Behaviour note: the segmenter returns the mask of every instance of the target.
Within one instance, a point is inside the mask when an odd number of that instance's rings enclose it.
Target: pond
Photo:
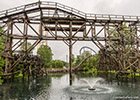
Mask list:
[[[13,82],[9,82],[5,83],[1,86],[0,87],[0,100],[139,100],[140,98],[140,79],[138,78],[132,81],[130,81],[130,79],[127,81],[120,81],[116,80],[115,75],[113,74],[97,73],[99,74],[95,76],[92,74],[79,73],[77,74],[73,74],[73,82],[72,86],[69,86],[69,75],[67,74],[55,74],[49,75],[46,77],[41,77],[34,79],[29,80],[27,79],[23,80],[19,78],[19,79],[14,80]],[[88,87],[89,89],[91,84],[92,86],[94,82],[95,83],[94,86],[95,90],[89,90]],[[96,84],[95,82],[96,80]]]

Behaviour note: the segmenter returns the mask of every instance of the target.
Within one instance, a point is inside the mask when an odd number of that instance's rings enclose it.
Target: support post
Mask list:
[[[9,54],[11,58],[12,56],[12,48],[13,38],[11,36],[10,38],[9,42],[10,40],[9,47],[9,53],[11,54]],[[13,22],[11,22],[10,29],[11,27],[11,31],[10,33],[12,36],[13,32]],[[12,82],[14,79],[14,69],[12,72]],[[9,60],[9,66],[11,66],[12,62],[12,60]]]
[[[72,40],[70,38],[69,51],[69,75],[70,81],[70,85],[72,85]]]
[[[72,85],[72,20],[70,23],[70,30],[69,37],[70,35],[69,46],[69,77],[70,85]]]

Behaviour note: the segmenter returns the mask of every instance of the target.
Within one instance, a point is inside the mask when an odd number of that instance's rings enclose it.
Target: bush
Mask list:
[[[60,60],[52,60],[49,65],[50,67],[55,68],[63,68],[64,64],[64,62]]]

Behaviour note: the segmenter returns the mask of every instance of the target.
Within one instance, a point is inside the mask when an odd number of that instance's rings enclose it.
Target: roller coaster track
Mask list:
[[[97,54],[97,52],[91,48],[87,46],[83,46],[80,50],[79,52],[81,56],[82,52],[81,54],[82,50],[86,48],[90,50],[96,54]]]
[[[69,48],[70,62],[69,60],[70,66],[70,74],[72,71],[72,46],[78,41],[90,41],[94,43],[99,49],[100,51],[105,53],[112,50],[115,52],[118,52],[119,58],[116,58],[116,62],[121,63],[122,66],[119,66],[123,69],[134,67],[136,63],[139,65],[139,69],[140,69],[139,54],[140,56],[139,50],[140,42],[139,34],[140,36],[140,16],[119,15],[97,14],[93,14],[85,13],[83,12],[68,6],[58,3],[54,2],[40,1],[38,2],[37,2],[9,9],[2,11],[0,11],[0,25],[4,30],[4,32],[0,32],[1,35],[5,35],[6,36],[5,49],[3,55],[3,57],[4,55],[6,60],[5,73],[11,73],[15,68],[30,51],[34,48],[43,40],[64,41],[64,42]],[[10,63],[10,59],[12,58],[12,54],[20,48],[22,44],[26,43],[25,47],[25,51],[23,52],[23,56],[19,58],[19,59],[12,63]],[[131,60],[131,57],[128,52],[125,51],[127,47],[126,43],[130,43],[130,45],[131,45],[129,49],[134,51],[138,56],[136,56],[136,59]],[[27,49],[27,40],[34,41],[29,49]],[[131,40],[127,40],[129,39],[124,37],[126,30],[131,37]],[[128,28],[123,28],[124,23]],[[39,33],[38,31],[35,26],[39,27]],[[117,33],[116,37],[113,36],[114,33]],[[44,34],[47,30],[47,36]],[[130,62],[133,61],[135,62]]]
[[[105,21],[109,20],[107,21],[113,21],[111,22],[116,21],[116,22],[119,21],[132,22],[136,22],[140,20],[140,16],[134,16],[124,15],[126,16],[122,15],[115,15],[111,14],[113,15],[103,14],[93,14],[85,13],[76,9],[59,3],[54,2],[40,1],[42,2],[37,2],[25,5],[20,6],[6,10],[2,11],[0,11],[0,20],[2,20],[10,18],[10,17],[15,18],[22,16],[25,14],[27,14],[40,11],[45,9],[58,10],[63,11],[69,14],[75,15],[83,19],[90,20],[94,20],[98,21],[99,20]],[[52,16],[55,14],[50,12],[49,14],[48,12],[48,16]],[[61,17],[59,16],[68,17],[63,14],[61,15],[58,16]],[[32,18],[34,17],[30,17],[28,18]]]
[[[83,46],[80,50],[79,53],[81,57],[82,55],[82,53],[81,53],[83,49],[87,48],[88,49],[95,53],[94,55],[90,55],[86,57],[80,62],[79,61],[78,65],[77,65],[72,69],[75,70],[80,67],[81,64],[83,63],[89,58],[93,56],[93,58],[96,53],[97,55],[96,51],[95,51],[91,48],[87,46]]]

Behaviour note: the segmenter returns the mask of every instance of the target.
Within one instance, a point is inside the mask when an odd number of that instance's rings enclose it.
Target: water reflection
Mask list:
[[[14,82],[10,83],[12,82],[9,82],[0,87],[0,100],[31,100],[29,99],[34,98],[38,94],[44,89],[46,89],[50,86],[48,86],[51,81],[50,77],[49,77],[46,79],[42,78],[38,79],[34,79],[30,80],[26,79],[25,80],[19,79],[14,80]]]
[[[98,73],[98,75],[92,74],[88,75],[87,72],[85,75],[80,73],[76,74],[78,75],[73,75],[73,85],[71,86],[69,86],[69,75],[67,74],[56,74],[50,75],[47,77],[41,77],[36,79],[32,79],[30,80],[26,79],[23,81],[22,79],[18,79],[14,80],[15,81],[11,83],[11,82],[6,83],[2,86],[0,86],[0,100],[120,100],[117,98],[125,98],[127,97],[132,98],[136,97],[135,98],[134,100],[139,100],[140,93],[139,95],[140,89],[140,82],[139,78],[136,78],[135,81],[120,81],[116,80],[115,75],[111,74],[108,74]],[[94,77],[101,77],[106,81],[101,83],[96,84],[97,90],[98,91],[88,91],[88,84],[82,83],[79,81],[82,79],[93,80]],[[130,100],[128,99],[127,99],[125,100]]]

